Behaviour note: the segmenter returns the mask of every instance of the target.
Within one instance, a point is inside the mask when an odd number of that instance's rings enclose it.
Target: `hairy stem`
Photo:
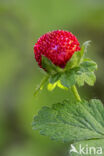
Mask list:
[[[81,100],[80,96],[75,85],[74,84],[71,88],[72,91],[75,97],[78,101],[82,101]]]

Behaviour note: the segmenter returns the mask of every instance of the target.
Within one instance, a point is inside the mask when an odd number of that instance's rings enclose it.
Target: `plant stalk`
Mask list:
[[[81,100],[80,96],[75,85],[74,84],[71,88],[72,91],[75,97],[78,101],[82,101]]]

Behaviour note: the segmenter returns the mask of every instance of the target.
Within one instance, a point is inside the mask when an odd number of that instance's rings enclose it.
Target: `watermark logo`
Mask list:
[[[72,152],[76,153],[80,155],[82,154],[85,155],[83,154],[87,155],[85,154],[93,155],[91,154],[96,155],[97,154],[98,155],[102,155],[103,153],[102,147],[91,147],[86,144],[85,146],[82,146],[80,143],[77,149],[76,148],[72,143],[71,146],[71,147],[69,152],[72,153]]]

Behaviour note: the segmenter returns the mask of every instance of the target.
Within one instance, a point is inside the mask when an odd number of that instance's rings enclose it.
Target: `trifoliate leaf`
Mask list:
[[[93,99],[89,101],[84,100],[80,102],[78,102],[64,101],[63,103],[59,103],[52,106],[52,108],[47,107],[43,107],[36,117],[34,119],[33,126],[35,130],[39,130],[42,135],[45,135],[51,137],[51,139],[67,142],[75,144],[76,143],[82,141],[86,141],[90,142],[92,139],[93,143],[93,147],[95,144],[95,139],[98,143],[104,139],[104,109],[103,105],[100,100]]]

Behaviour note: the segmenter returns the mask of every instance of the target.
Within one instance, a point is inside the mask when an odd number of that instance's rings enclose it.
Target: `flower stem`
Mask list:
[[[80,96],[75,85],[74,84],[71,88],[72,91],[75,97],[78,101],[82,101],[81,100]]]

